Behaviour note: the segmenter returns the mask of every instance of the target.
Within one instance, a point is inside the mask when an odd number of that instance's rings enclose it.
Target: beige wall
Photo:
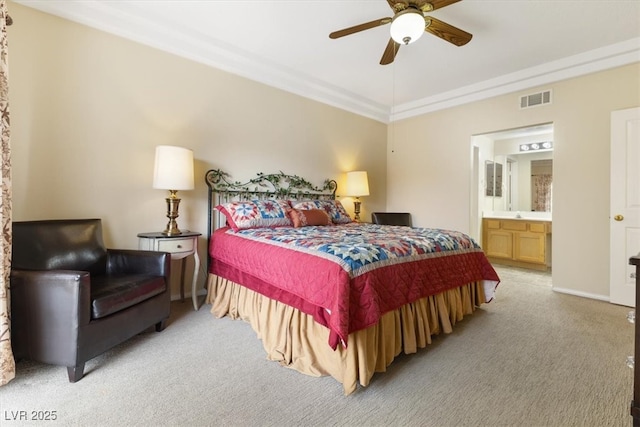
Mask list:
[[[634,64],[565,81],[457,107],[394,123],[389,127],[388,166],[388,209],[412,211],[416,225],[450,228],[468,231],[470,226],[471,170],[471,135],[549,122],[554,123],[553,263],[553,283],[555,288],[586,296],[609,299],[609,166],[610,117],[611,111],[640,106],[640,64]],[[519,110],[518,96],[534,92],[538,89],[553,89],[553,104],[541,107]]]
[[[182,198],[179,223],[181,228],[206,232],[207,189],[202,178],[209,168],[220,168],[232,174],[234,180],[246,181],[259,172],[270,173],[281,171],[302,176],[319,186],[328,177],[342,184],[346,170],[363,169],[369,172],[371,195],[363,199],[363,219],[386,206],[386,125],[169,54],[9,2],[9,8],[15,24],[9,28],[11,133],[13,173],[13,220],[84,217],[100,217],[104,220],[105,240],[110,247],[137,248],[137,232],[161,231],[166,224],[165,191],[151,189],[155,145],[163,144],[184,146],[195,150],[196,190],[178,193]],[[200,256],[205,259],[205,238],[200,240]],[[353,210],[352,199],[345,199],[345,208]]]

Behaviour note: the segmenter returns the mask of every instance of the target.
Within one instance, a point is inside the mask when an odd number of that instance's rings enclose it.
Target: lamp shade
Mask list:
[[[185,148],[173,146],[156,146],[153,188],[157,189],[174,190],[192,190],[194,186],[193,155],[193,151]]]
[[[407,45],[419,39],[425,31],[425,22],[424,15],[419,10],[412,8],[408,8],[396,15],[391,23],[390,32],[391,38],[397,43]]]
[[[354,197],[367,196],[369,195],[369,189],[367,171],[353,171],[347,173],[346,186],[346,195]]]

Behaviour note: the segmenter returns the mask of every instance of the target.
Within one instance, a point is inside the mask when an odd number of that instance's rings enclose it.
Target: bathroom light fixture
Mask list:
[[[354,203],[354,220],[358,223],[360,220],[360,210],[361,204],[359,197],[369,195],[369,189],[367,171],[353,171],[347,173],[346,186],[346,195],[355,198]]]
[[[391,22],[390,33],[392,39],[397,43],[407,45],[414,42],[420,38],[425,31],[425,19],[423,13],[417,9],[410,7],[396,14]]]
[[[554,144],[550,141],[545,141],[543,142],[538,142],[534,143],[522,144],[518,147],[520,152],[536,151],[547,151],[552,149]]]
[[[169,236],[182,234],[177,224],[176,219],[179,215],[178,211],[180,200],[177,196],[177,190],[192,190],[194,187],[193,154],[192,150],[180,147],[170,146],[156,146],[153,188],[160,189],[169,190],[169,196],[165,199],[167,204],[167,216],[169,220],[166,228],[162,233]]]

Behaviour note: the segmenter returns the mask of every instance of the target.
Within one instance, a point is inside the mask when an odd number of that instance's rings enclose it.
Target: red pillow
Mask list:
[[[296,228],[308,226],[324,226],[332,224],[331,218],[325,210],[321,209],[310,209],[306,210],[294,209],[289,209],[287,213]]]

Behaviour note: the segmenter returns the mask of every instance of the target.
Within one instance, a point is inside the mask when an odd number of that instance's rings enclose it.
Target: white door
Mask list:
[[[635,268],[628,263],[629,258],[640,253],[640,107],[612,112],[611,119],[611,173],[610,226],[610,299],[612,303],[635,307]]]

